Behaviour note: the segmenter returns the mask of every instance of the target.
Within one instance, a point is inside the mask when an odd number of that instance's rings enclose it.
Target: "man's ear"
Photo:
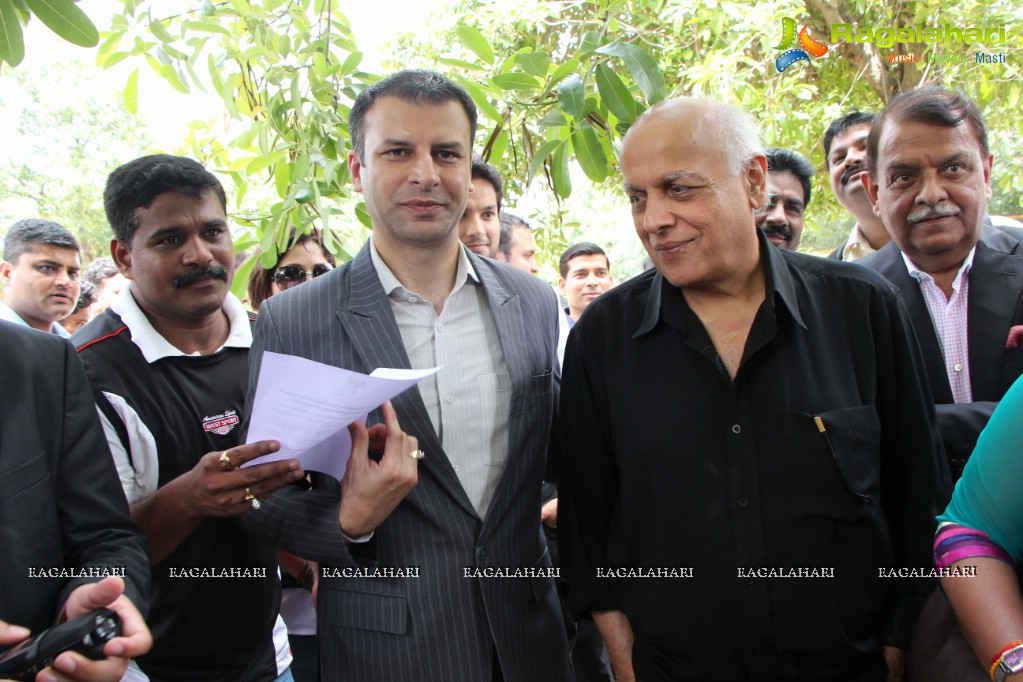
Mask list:
[[[983,164],[983,169],[986,191],[986,197],[989,201],[992,197],[991,171],[993,164],[993,155],[989,155]]]
[[[134,279],[132,268],[132,254],[130,249],[127,244],[117,238],[111,240],[110,247],[112,258],[120,273],[127,279]]]
[[[749,190],[750,200],[750,204],[754,211],[763,206],[766,200],[767,161],[765,156],[761,154],[753,158],[747,166],[745,175]]]
[[[12,264],[5,260],[0,261],[0,281],[6,290],[11,284],[11,274],[14,268]]]
[[[348,159],[348,165],[352,182],[353,190],[357,192],[363,192],[361,174],[363,167],[361,160],[354,150],[349,152]]]
[[[872,205],[873,211],[876,216],[880,217],[880,211],[877,203],[879,186],[876,178],[872,170],[866,170],[860,174],[859,178]]]

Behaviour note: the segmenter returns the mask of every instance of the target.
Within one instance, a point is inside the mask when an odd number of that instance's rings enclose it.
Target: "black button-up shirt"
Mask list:
[[[935,517],[947,501],[949,486],[916,339],[894,288],[876,274],[858,266],[777,250],[760,237],[767,293],[751,327],[739,369],[732,381],[700,319],[688,307],[681,291],[652,270],[620,286],[590,305],[569,338],[562,381],[561,410],[564,456],[559,517],[559,537],[571,605],[578,610],[622,610],[636,635],[634,662],[640,680],[855,680],[884,679],[883,643],[906,647],[920,606],[934,584],[933,578],[890,578],[899,567],[928,570]],[[617,577],[670,571],[679,577]]]

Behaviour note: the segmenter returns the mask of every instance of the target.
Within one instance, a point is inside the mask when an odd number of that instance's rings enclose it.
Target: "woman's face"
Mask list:
[[[305,282],[310,279],[316,265],[331,267],[326,253],[322,247],[314,241],[306,240],[298,243],[288,250],[275,268],[275,272],[281,268],[290,265],[296,265],[307,273]],[[271,278],[271,295],[275,295],[281,292],[282,288]]]

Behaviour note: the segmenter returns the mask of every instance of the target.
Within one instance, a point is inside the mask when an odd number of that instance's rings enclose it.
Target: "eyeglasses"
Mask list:
[[[282,291],[292,287],[305,282],[308,277],[315,278],[324,274],[332,270],[333,266],[328,263],[319,263],[314,266],[311,273],[306,271],[300,266],[295,264],[283,266],[275,270],[273,274],[273,280]]]

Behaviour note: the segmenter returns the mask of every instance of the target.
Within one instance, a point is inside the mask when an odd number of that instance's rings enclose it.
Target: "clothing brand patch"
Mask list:
[[[228,434],[240,421],[235,411],[229,410],[222,414],[203,418],[203,427],[204,431],[222,435]]]

